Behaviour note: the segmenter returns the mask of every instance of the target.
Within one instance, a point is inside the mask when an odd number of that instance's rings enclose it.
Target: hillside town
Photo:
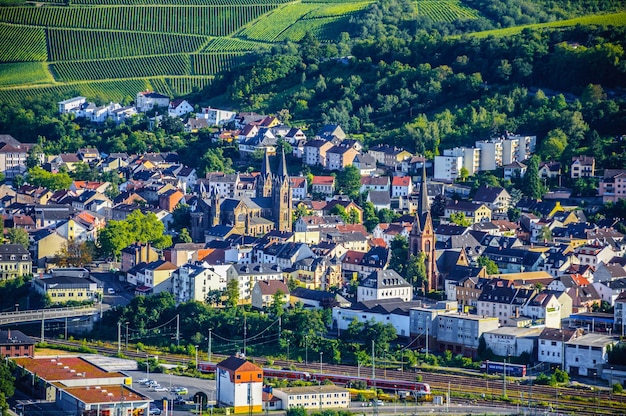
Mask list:
[[[86,242],[102,247],[103,230],[138,214],[157,219],[174,242],[165,248],[146,241],[135,241],[106,256],[127,290],[137,297],[170,292],[177,302],[211,302],[215,293],[224,294],[230,281],[238,283],[239,304],[265,311],[282,294],[288,306],[299,303],[309,308],[331,308],[333,332],[347,331],[353,322],[391,324],[399,340],[415,349],[475,358],[485,348],[501,359],[521,358],[529,365],[541,364],[563,369],[572,376],[596,377],[624,384],[626,369],[608,363],[609,352],[618,345],[626,330],[626,247],[623,222],[607,218],[592,223],[590,219],[605,203],[626,199],[626,170],[604,169],[589,155],[574,155],[569,166],[543,161],[533,173],[529,169],[537,141],[532,132],[509,133],[476,141],[474,147],[456,147],[429,158],[386,143],[369,146],[347,135],[340,125],[327,125],[315,132],[288,126],[276,116],[203,108],[197,112],[191,103],[149,91],[138,92],[134,106],[96,105],[79,96],[58,103],[58,112],[99,124],[109,119],[119,124],[139,113],[151,112],[151,123],[158,123],[162,116],[181,118],[187,132],[211,131],[215,142],[236,143],[242,158],[261,154],[261,169],[199,174],[194,167],[184,165],[177,153],[105,154],[92,147],[55,155],[38,155],[38,166],[50,174],[70,173],[84,163],[97,172],[113,173],[120,179],[115,193],[110,182],[73,180],[67,189],[55,190],[29,183],[27,164],[32,146],[8,135],[0,135],[0,171],[7,180],[0,188],[0,197],[5,229],[20,229],[28,234],[28,247],[15,243],[0,245],[0,268],[3,281],[33,274],[33,288],[59,306],[69,301],[100,302],[106,291],[99,281],[59,263],[59,248]],[[538,183],[550,188],[541,199],[529,198],[513,187],[475,184],[467,179],[485,172],[498,177],[499,183],[520,184],[526,175],[537,175]],[[600,178],[596,197],[577,197],[561,183],[583,177]],[[222,365],[222,371],[259,371],[234,358]],[[188,225],[180,230],[180,212],[188,213]],[[345,188],[347,172],[359,174]],[[22,357],[24,368],[36,365]],[[10,185],[19,175],[25,182]]]

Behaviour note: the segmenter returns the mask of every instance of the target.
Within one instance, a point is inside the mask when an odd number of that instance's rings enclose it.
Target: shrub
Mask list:
[[[614,393],[623,393],[624,389],[622,385],[619,383],[614,383],[612,387],[613,394]]]

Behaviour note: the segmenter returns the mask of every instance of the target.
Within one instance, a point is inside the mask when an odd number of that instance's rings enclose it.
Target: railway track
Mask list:
[[[592,391],[563,387],[556,388],[542,385],[520,384],[518,379],[516,382],[507,381],[506,388],[507,401],[509,405],[519,405],[526,408],[546,410],[557,407],[561,413],[583,415],[594,415],[607,414],[622,415],[626,414],[626,395],[612,395],[609,391],[599,390]],[[456,401],[488,405],[496,403],[502,399],[505,389],[503,379],[487,379],[477,376],[438,373],[422,371],[410,372],[378,368],[376,372],[376,378],[384,378],[390,380],[415,381],[418,375],[422,375],[422,381],[430,384],[432,390],[443,395],[450,389],[452,400]],[[274,360],[271,365],[286,368],[296,364],[299,370],[319,374],[320,367],[319,363],[296,363],[292,361]],[[323,363],[324,373],[357,376],[359,372],[358,367]],[[159,360],[172,364],[185,365],[190,361],[191,357],[158,352]],[[116,355],[118,351],[116,346],[87,345],[92,349],[103,355]],[[74,347],[84,346],[83,342],[46,339],[47,344]],[[121,351],[127,358],[146,359],[148,353],[123,350]],[[260,357],[249,357],[258,365],[268,365],[268,360]],[[364,367],[360,369],[360,377],[371,377],[370,368]],[[217,362],[227,357],[226,355],[212,354],[212,359]],[[151,357],[158,354],[149,353]]]

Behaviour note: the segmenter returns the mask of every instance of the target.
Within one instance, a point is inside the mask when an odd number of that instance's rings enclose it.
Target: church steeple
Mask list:
[[[269,154],[266,147],[265,152],[263,162],[262,161],[261,173],[257,178],[257,188],[256,193],[257,197],[271,197],[272,193],[272,179],[271,168],[269,158]]]
[[[422,180],[420,188],[420,197],[418,203],[418,207],[417,211],[420,217],[421,217],[425,214],[430,211],[428,195],[426,180],[426,175],[425,160],[423,164],[422,175]]]
[[[285,157],[284,146],[282,149],[282,153],[281,158],[279,164],[278,174],[281,179],[287,178],[288,176],[286,162]]]
[[[271,169],[269,159],[269,154],[267,148],[265,150],[263,162],[262,161],[261,175],[264,177],[270,175],[271,175]]]

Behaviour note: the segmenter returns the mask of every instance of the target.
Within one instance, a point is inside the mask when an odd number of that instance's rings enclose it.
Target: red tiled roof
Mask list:
[[[404,176],[402,177],[398,176],[394,176],[392,182],[392,186],[409,186],[412,179],[408,176]]]
[[[384,239],[380,238],[372,238],[370,241],[370,246],[375,247],[381,247],[386,248],[387,246],[387,245]]]
[[[291,187],[294,188],[299,188],[304,187],[306,179],[307,178],[301,177],[290,177]]]
[[[333,185],[335,180],[335,177],[331,176],[314,176],[312,181],[312,185]]]
[[[24,368],[30,372],[50,382],[55,381],[60,381],[78,378],[77,374],[85,373],[84,379],[94,378],[126,377],[118,372],[108,372],[94,365],[79,357],[64,357],[56,359],[42,358],[21,357],[13,359],[17,365]]]
[[[131,402],[149,402],[151,399],[123,385],[106,385],[96,386],[74,387],[68,387],[60,383],[53,383],[58,387],[86,404],[110,403]]]

